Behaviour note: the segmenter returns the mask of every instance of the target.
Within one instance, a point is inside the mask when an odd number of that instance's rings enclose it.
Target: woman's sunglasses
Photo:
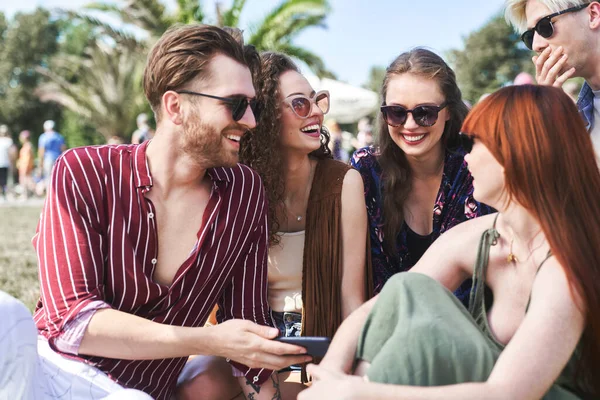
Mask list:
[[[398,105],[382,105],[380,109],[384,119],[388,125],[396,127],[404,125],[408,117],[408,113],[412,114],[413,118],[418,125],[424,127],[429,127],[434,125],[437,121],[439,112],[448,105],[446,101],[439,106],[429,105],[420,105],[412,109],[408,109],[405,107]]]
[[[459,132],[460,143],[464,150],[469,154],[472,150],[476,136],[472,134],[470,134],[463,132]]]
[[[589,3],[569,8],[546,16],[540,19],[533,28],[527,30],[522,34],[521,38],[524,43],[531,51],[533,46],[533,42],[535,31],[542,37],[548,39],[554,34],[554,30],[553,23],[552,19],[560,15],[581,10],[587,7]]]
[[[305,119],[310,116],[312,109],[312,103],[314,102],[324,115],[328,113],[330,105],[330,96],[328,91],[324,90],[318,92],[311,98],[301,95],[296,95],[287,98],[283,101],[289,105],[293,112],[300,118]]]
[[[200,96],[206,97],[219,100],[226,104],[231,111],[232,115],[232,119],[237,122],[243,117],[249,105],[256,121],[259,117],[259,111],[258,102],[254,99],[249,99],[243,96],[221,97],[190,91],[184,90],[180,90],[175,92],[179,94],[184,94]]]

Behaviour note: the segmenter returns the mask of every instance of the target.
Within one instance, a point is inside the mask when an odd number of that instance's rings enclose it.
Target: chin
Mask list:
[[[239,162],[239,157],[236,152],[236,155],[223,160],[222,166],[224,167],[231,168],[236,166]]]
[[[489,206],[498,209],[498,196],[491,196],[489,192],[487,193],[482,192],[482,190],[478,190],[475,186],[473,193],[473,199],[478,202]]]
[[[318,147],[312,147],[314,148],[307,149],[307,154],[309,154],[320,149],[320,146],[316,146]]]

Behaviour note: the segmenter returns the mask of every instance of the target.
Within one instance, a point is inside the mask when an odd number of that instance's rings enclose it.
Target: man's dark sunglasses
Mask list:
[[[587,7],[590,3],[585,4],[569,8],[546,16],[540,19],[533,28],[527,30],[522,34],[521,38],[524,43],[526,47],[532,50],[533,42],[535,31],[542,37],[548,39],[554,34],[554,30],[553,23],[552,19],[560,15],[581,10]]]
[[[463,132],[459,132],[460,143],[464,150],[469,154],[472,150],[476,137],[475,135]]]
[[[200,96],[206,97],[219,100],[223,102],[231,109],[232,115],[233,120],[237,122],[243,117],[246,111],[249,105],[256,121],[259,117],[259,111],[258,102],[254,99],[249,99],[243,96],[223,97],[216,96],[207,94],[184,90],[180,90],[175,92],[179,94],[184,94]]]
[[[418,125],[424,127],[429,127],[434,125],[437,121],[439,112],[448,105],[446,101],[439,106],[429,105],[419,105],[412,109],[408,109],[405,107],[398,105],[382,105],[380,108],[384,119],[388,125],[396,127],[404,125],[408,117],[408,113],[412,113],[413,118]]]

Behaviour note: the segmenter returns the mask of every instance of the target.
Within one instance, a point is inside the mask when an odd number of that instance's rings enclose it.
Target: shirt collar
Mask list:
[[[134,176],[135,184],[137,188],[144,187],[151,187],[153,183],[149,167],[147,160],[146,153],[147,147],[150,140],[147,140],[140,144],[135,147],[133,154],[133,162]]]
[[[134,167],[135,184],[137,188],[144,187],[149,187],[153,186],[153,182],[146,156],[146,151],[150,140],[148,140],[135,147],[134,154],[134,162],[133,169]],[[213,182],[231,182],[233,178],[233,173],[232,168],[218,167],[216,168],[211,168],[207,170],[207,174]],[[238,166],[233,168],[241,168],[240,163]]]
[[[242,167],[240,163],[235,167],[231,168],[221,167],[211,168],[207,169],[207,173],[213,182],[231,182],[233,178],[233,170]]]
[[[586,124],[586,129],[590,130],[592,126],[594,118],[593,112],[594,110],[594,94],[591,88],[586,81],[581,89],[577,103],[577,106],[583,119]]]

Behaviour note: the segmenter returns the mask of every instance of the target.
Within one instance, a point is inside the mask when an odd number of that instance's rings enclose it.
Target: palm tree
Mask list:
[[[328,0],[282,0],[281,4],[268,13],[262,20],[250,25],[247,42],[255,46],[259,51],[268,50],[283,52],[304,62],[320,76],[334,76],[326,68],[321,58],[308,50],[293,44],[293,40],[306,29],[312,27],[326,28],[325,19],[331,9]],[[136,26],[147,32],[151,43],[163,34],[168,27],[175,23],[190,23],[194,22],[209,23],[200,0],[177,0],[177,10],[173,13],[169,14],[163,4],[158,0],[127,0],[124,6],[104,3],[92,3],[87,5],[85,9],[104,12],[117,17],[124,23]],[[213,23],[220,26],[239,27],[241,13],[246,4],[246,0],[234,0],[230,8],[223,10],[220,3],[216,3],[216,19]],[[132,35],[123,30],[108,26],[100,21],[84,14],[78,14],[77,16],[122,36],[123,40],[132,41]],[[145,48],[147,43],[138,42],[139,48]]]
[[[50,66],[37,68],[39,72],[51,80],[37,88],[37,94],[42,101],[52,101],[58,103],[81,116],[93,126],[107,140],[114,136],[123,137],[130,133],[125,130],[130,129],[138,113],[144,109],[145,99],[141,90],[141,83],[144,61],[136,47],[112,43],[108,44],[97,38],[86,50],[82,56],[63,54],[54,58]]]

